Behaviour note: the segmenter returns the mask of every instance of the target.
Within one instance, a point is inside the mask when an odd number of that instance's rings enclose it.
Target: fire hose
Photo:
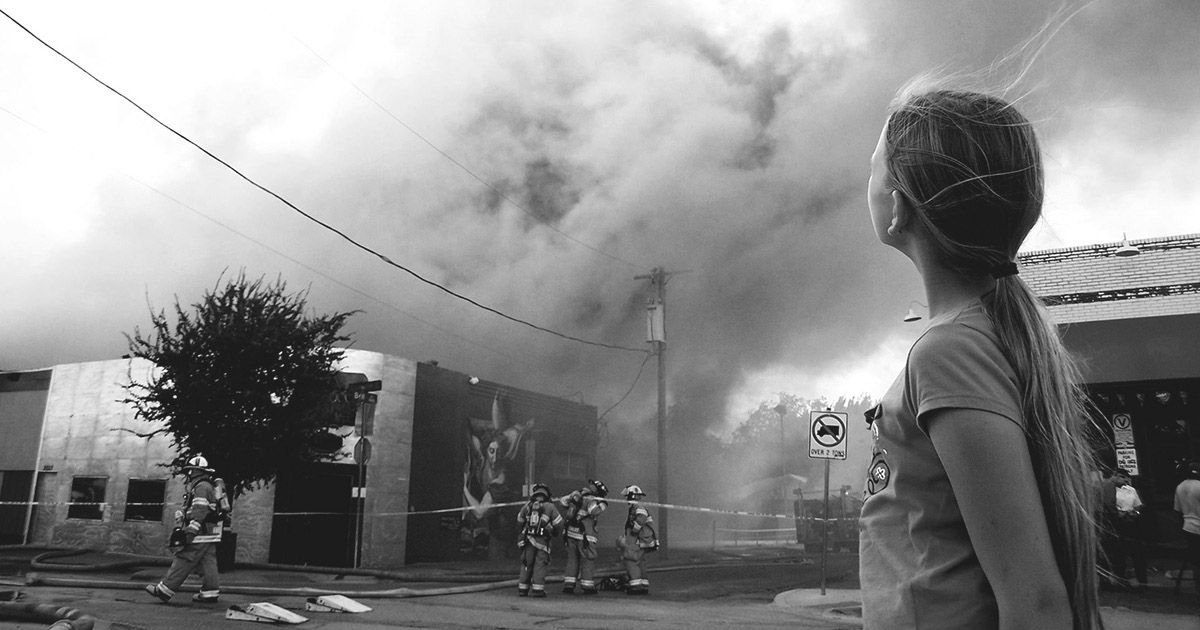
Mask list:
[[[7,602],[0,602],[0,619],[6,619],[50,623],[49,630],[92,630],[95,624],[96,619],[73,608],[42,604]]]
[[[391,589],[342,591],[349,596],[386,599],[462,594],[515,587],[518,579],[498,579],[500,573],[481,573],[466,575],[448,575],[444,573],[284,565],[265,563],[238,563],[236,567],[248,569],[362,576],[410,582],[470,583],[460,586],[417,589],[405,587]],[[168,558],[141,556],[102,564],[71,564],[48,562],[48,560],[94,552],[87,549],[14,545],[0,545],[0,551],[15,549],[47,549],[31,560],[30,567],[43,571],[100,572],[150,565],[165,566],[171,562]],[[92,630],[95,619],[72,608],[47,605],[0,602],[0,619],[19,619],[51,622],[50,630]],[[126,581],[48,577],[32,572],[25,577],[25,585],[130,590],[141,590],[144,586]],[[224,585],[221,593],[261,596],[285,596],[328,595],[331,589],[307,587],[267,587]],[[652,572],[719,566],[711,564],[655,567]],[[597,578],[619,575],[623,570],[597,571]],[[547,576],[546,583],[563,582],[563,576]]]

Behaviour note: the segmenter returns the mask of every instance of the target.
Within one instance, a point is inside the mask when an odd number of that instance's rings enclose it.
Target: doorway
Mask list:
[[[355,498],[355,490],[358,486],[358,466],[350,464],[319,463],[302,466],[277,476],[269,558],[270,563],[308,566],[352,567],[354,563],[355,527],[359,499]]]

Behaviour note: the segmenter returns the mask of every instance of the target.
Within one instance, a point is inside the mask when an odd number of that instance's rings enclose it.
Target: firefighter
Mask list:
[[[645,558],[647,553],[657,550],[659,544],[653,525],[653,519],[645,508],[640,503],[640,499],[647,496],[638,485],[629,485],[620,492],[630,505],[623,535],[617,539],[617,547],[621,550],[628,577],[627,593],[631,595],[647,595],[650,590]]]
[[[165,577],[156,584],[145,585],[145,591],[163,602],[168,602],[183,583],[186,577],[197,569],[202,579],[200,591],[192,598],[195,603],[217,603],[219,598],[219,583],[216,550],[223,533],[224,517],[219,506],[227,502],[218,494],[217,485],[213,479],[214,471],[203,456],[198,455],[188,460],[184,468],[185,478],[185,492],[183,509],[176,512],[176,527],[172,533],[169,546],[175,556]]]
[[[599,480],[589,480],[583,488],[561,498],[559,502],[565,508],[567,521],[565,539],[567,558],[564,574],[563,593],[573,593],[577,582],[585,595],[595,595],[597,590],[594,574],[598,540],[596,529],[597,517],[607,508],[607,503],[604,499],[608,492],[606,486]]]
[[[518,515],[518,524],[520,531],[518,545],[521,549],[521,568],[518,586],[518,596],[546,597],[545,582],[550,556],[550,547],[552,538],[562,533],[564,526],[564,519],[552,502],[550,488],[544,484],[534,484],[529,501],[523,506]]]

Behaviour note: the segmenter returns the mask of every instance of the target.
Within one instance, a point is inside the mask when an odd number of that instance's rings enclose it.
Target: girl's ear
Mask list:
[[[889,235],[896,235],[902,233],[909,225],[912,219],[912,207],[904,196],[898,189],[891,190],[892,210],[892,219],[887,231]]]

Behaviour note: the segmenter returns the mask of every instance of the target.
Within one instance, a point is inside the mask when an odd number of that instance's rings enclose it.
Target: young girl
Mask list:
[[[929,326],[910,350],[906,364],[871,418],[874,446],[861,520],[860,570],[865,628],[1100,629],[1096,596],[1094,500],[1087,477],[1094,464],[1084,433],[1088,420],[1077,388],[1078,374],[1043,306],[1018,275],[1017,249],[1040,216],[1043,188],[1040,153],[1031,123],[1007,102],[977,92],[909,87],[894,101],[872,159],[867,203],[878,239],[909,257],[922,277],[930,312]]]

